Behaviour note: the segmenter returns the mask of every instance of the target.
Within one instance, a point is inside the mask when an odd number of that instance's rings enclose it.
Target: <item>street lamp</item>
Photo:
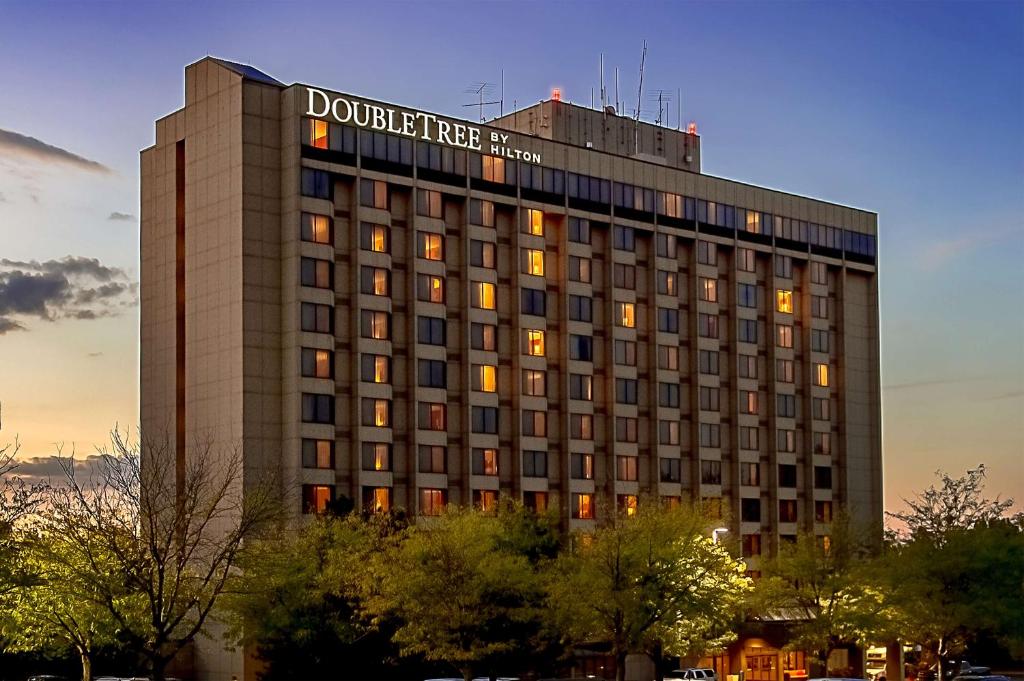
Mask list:
[[[717,544],[719,539],[720,534],[728,533],[729,529],[725,527],[720,527],[712,530],[712,534],[713,544]]]

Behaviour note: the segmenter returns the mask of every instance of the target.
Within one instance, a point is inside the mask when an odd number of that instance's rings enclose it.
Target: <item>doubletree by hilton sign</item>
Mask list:
[[[483,146],[480,128],[468,124],[443,120],[430,113],[401,111],[343,97],[332,97],[318,89],[308,88],[308,104],[306,115],[318,118],[333,118],[337,123],[354,125],[358,127],[490,154],[494,156],[541,164],[541,154],[508,146],[510,135],[492,131],[488,132],[487,149]]]

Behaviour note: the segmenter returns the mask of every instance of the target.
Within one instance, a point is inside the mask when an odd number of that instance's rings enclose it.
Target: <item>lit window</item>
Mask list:
[[[592,494],[572,494],[572,517],[575,519],[594,519],[594,506]]]
[[[369,506],[372,513],[385,513],[389,511],[391,506],[390,488],[379,487],[373,488]]]
[[[545,356],[545,348],[544,331],[538,330],[527,330],[527,354],[533,356]]]
[[[443,260],[443,235],[423,232],[419,232],[419,257],[429,260],[438,261]]]
[[[498,453],[496,449],[490,448],[475,448],[473,451],[473,475],[479,475],[496,476],[498,473]]]
[[[388,340],[388,315],[384,312],[368,312],[370,325],[369,334],[371,338],[375,339],[384,340]]]
[[[420,190],[418,193],[418,201],[417,210],[418,214],[439,219],[443,217],[442,198],[441,192],[429,190]]]
[[[777,346],[785,348],[793,348],[793,327],[789,325],[784,325],[780,324],[776,326],[777,330]]]
[[[481,282],[474,282],[472,290],[472,306],[478,308],[491,310],[495,310],[495,286],[493,283]]]
[[[792,291],[789,290],[777,289],[776,293],[777,299],[777,311],[781,313],[793,313],[793,308]]]
[[[302,439],[302,465],[307,468],[330,469],[334,468],[334,442],[329,440],[324,440]]]
[[[321,120],[311,120],[311,136],[310,145],[316,148],[328,149],[328,125],[327,121]]]
[[[539,276],[544,276],[544,251],[533,249],[524,249],[524,273]]]
[[[505,181],[505,158],[484,155],[482,158],[482,180],[503,184]]]
[[[324,350],[315,350],[315,356],[316,376],[325,378],[331,376],[331,355],[330,351]],[[827,375],[827,366],[826,368],[826,377]]]
[[[540,236],[544,236],[544,215],[542,211],[535,209],[527,209],[527,220],[526,231],[530,234]]]
[[[417,278],[417,298],[423,302],[441,303],[445,303],[444,290],[444,278],[440,276],[428,275],[420,274]]]
[[[420,488],[420,514],[428,516],[439,516],[443,511],[445,504],[445,490]]]
[[[384,181],[364,179],[361,184],[361,192],[360,197],[361,205],[384,210],[388,210],[388,185]]]
[[[328,350],[323,350],[307,348],[303,348],[301,353],[302,375],[308,377],[329,379],[333,378],[332,364],[332,352]]]
[[[492,365],[475,365],[476,376],[474,378],[474,389],[483,392],[496,392],[496,366]]]
[[[388,274],[387,270],[380,268],[375,268],[373,272],[373,295],[384,296],[388,295]]]
[[[522,390],[524,395],[535,396],[540,396],[542,397],[546,395],[546,375],[545,371],[524,369],[522,379]]]
[[[636,516],[638,499],[636,495],[620,495],[618,500],[620,509],[628,516]]]
[[[701,277],[699,279],[699,293],[700,299],[709,302],[717,302],[717,279]]]
[[[330,219],[326,216],[303,213],[301,221],[301,239],[305,241],[323,244],[331,244],[331,238]]]
[[[473,490],[474,505],[483,512],[488,513],[496,511],[497,507],[498,492],[494,490]]]
[[[826,387],[829,385],[829,368],[828,364],[815,364],[815,385]]]
[[[388,229],[386,226],[368,223],[362,223],[361,228],[361,242],[360,247],[365,250],[382,253],[389,253],[388,234]]]
[[[334,496],[334,487],[329,485],[303,485],[303,513],[322,513],[326,511]]]
[[[374,418],[374,425],[380,427],[385,427],[389,426],[389,404],[387,400],[374,400],[373,410]]]
[[[379,355],[374,355],[374,372],[373,377],[375,383],[389,383],[389,364],[388,357]]]
[[[618,311],[617,309],[616,319],[617,325],[629,328],[635,328],[636,324],[635,307],[635,303],[617,303]]]

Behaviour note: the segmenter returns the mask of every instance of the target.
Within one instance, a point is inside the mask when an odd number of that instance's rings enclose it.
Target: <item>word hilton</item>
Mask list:
[[[435,115],[423,112],[406,112],[341,97],[332,98],[322,91],[307,87],[308,95],[307,115],[323,119],[329,114],[339,123],[349,123],[358,127],[395,134],[477,151],[482,151],[481,130],[477,127],[461,123],[442,120]],[[511,135],[491,131],[489,154],[541,164],[541,154],[506,146]]]

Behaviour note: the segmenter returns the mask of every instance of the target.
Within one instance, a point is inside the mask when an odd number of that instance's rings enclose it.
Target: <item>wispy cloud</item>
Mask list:
[[[44,321],[55,321],[59,319],[95,319],[117,315],[133,305],[137,296],[138,284],[129,280],[127,273],[123,269],[104,265],[97,259],[74,256],[68,256],[60,260],[36,261],[18,261],[0,258],[0,334],[27,329],[18,318],[32,318]]]
[[[114,211],[106,218],[110,221],[135,221],[136,217],[132,214],[130,214]]]
[[[1017,390],[995,395],[984,399],[981,401],[995,401],[1013,399],[1024,397],[1024,390]]]
[[[999,243],[1012,237],[1020,238],[1024,233],[1024,222],[1013,226],[986,230],[980,230],[970,231],[966,236],[954,238],[934,240],[924,248],[919,261],[920,267],[926,271],[933,272],[942,268],[958,257],[968,254],[972,251],[992,244]]]
[[[30,483],[45,481],[49,479],[63,480],[66,474],[61,464],[61,459],[56,456],[47,456],[18,459],[16,467],[8,473],[7,478],[20,478]],[[82,457],[75,457],[73,461],[76,476],[84,480],[89,480],[104,471],[104,454],[95,454]],[[68,462],[68,457],[64,457],[64,461]]]
[[[914,389],[926,387],[932,387],[944,385],[953,385],[991,380],[997,377],[991,376],[978,376],[974,377],[960,377],[912,381],[885,385],[881,388],[886,391],[894,391]]]
[[[55,163],[69,165],[85,171],[107,174],[112,172],[110,168],[96,161],[84,157],[59,147],[51,145],[33,137],[6,130],[0,128],[0,151],[5,151],[10,154],[44,163]]]

